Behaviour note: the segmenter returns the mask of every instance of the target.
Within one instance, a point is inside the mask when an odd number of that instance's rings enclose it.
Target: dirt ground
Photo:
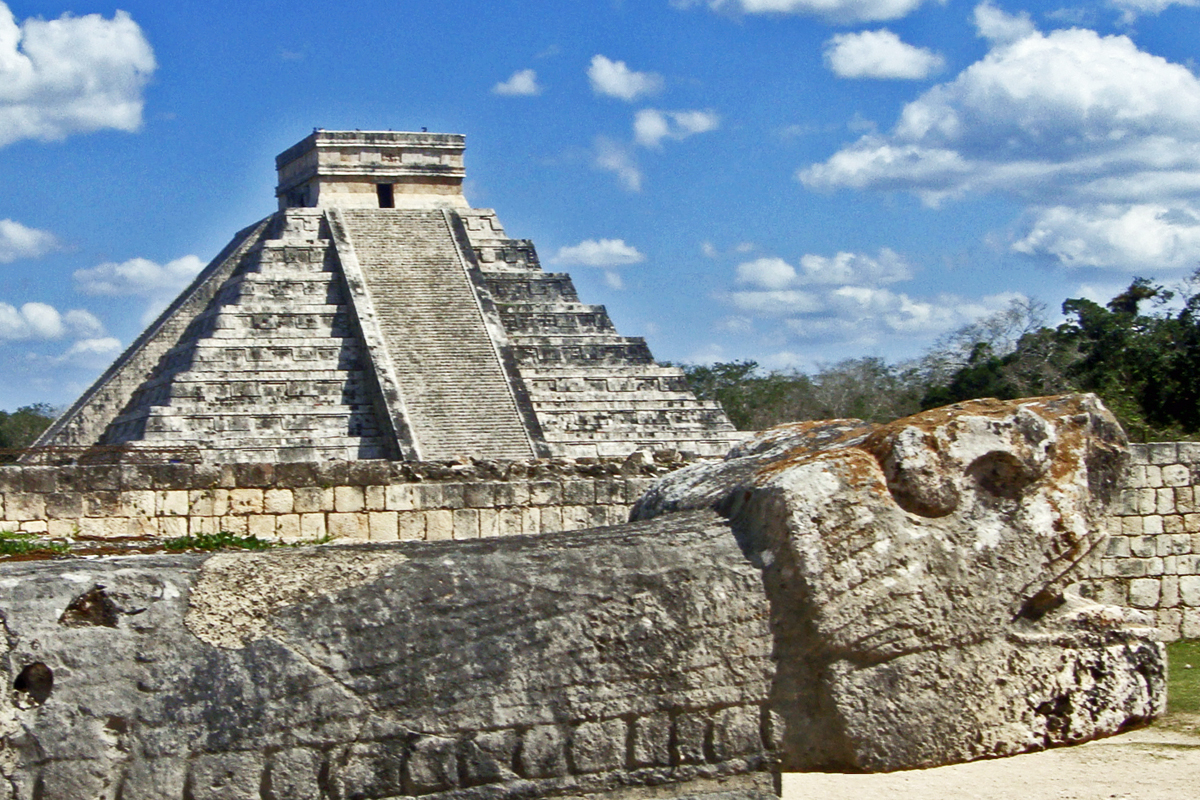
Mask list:
[[[963,800],[1190,800],[1200,797],[1200,715],[1175,714],[1165,718],[1151,727],[1077,746],[1012,757],[931,769],[869,775],[852,775],[817,773],[791,773],[783,775],[783,800]]]

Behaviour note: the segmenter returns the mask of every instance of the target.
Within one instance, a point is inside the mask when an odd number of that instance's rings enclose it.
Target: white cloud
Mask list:
[[[801,273],[799,282],[806,284],[835,285],[861,284],[875,286],[909,280],[914,276],[906,260],[890,248],[882,248],[876,257],[842,251],[831,257],[809,254],[800,259]]]
[[[596,94],[614,97],[627,101],[632,101],[639,97],[659,92],[663,87],[663,80],[660,75],[650,72],[631,71],[623,61],[613,61],[602,55],[598,54],[593,57],[587,72],[592,89]]]
[[[29,228],[9,219],[0,220],[0,263],[9,263],[15,260],[40,257],[58,248],[58,242],[53,235],[45,231]]]
[[[684,8],[704,4],[715,10],[727,10],[750,14],[795,14],[821,17],[832,22],[867,22],[897,19],[906,16],[920,6],[925,0],[671,0],[673,7]]]
[[[636,113],[634,121],[634,138],[637,143],[650,148],[659,148],[664,138],[680,140],[696,134],[712,131],[719,127],[720,119],[718,115],[710,110],[661,111],[656,109],[643,109]]]
[[[0,302],[0,341],[27,340],[54,340],[68,335],[81,336],[95,336],[103,333],[103,326],[95,316],[83,310],[71,310],[64,315],[52,306],[38,302],[27,302],[18,309],[11,304]]]
[[[1122,20],[1131,24],[1139,15],[1156,15],[1173,5],[1192,7],[1200,5],[1200,0],[1111,0],[1111,4],[1122,12]]]
[[[540,94],[542,90],[538,84],[536,71],[532,69],[525,69],[514,72],[508,80],[495,84],[492,88],[492,93],[504,96],[534,96]]]
[[[736,282],[741,285],[749,285],[769,290],[778,290],[783,289],[793,284],[797,277],[795,268],[779,257],[765,257],[740,264],[736,267]]]
[[[1023,11],[1017,15],[1012,15],[998,8],[986,0],[976,6],[973,13],[973,19],[978,35],[994,44],[1005,44],[1036,34],[1036,29],[1028,13]]]
[[[941,56],[929,50],[905,43],[894,33],[885,29],[835,35],[827,41],[825,47],[825,61],[830,70],[840,77],[847,78],[902,79],[916,80],[923,79],[943,68],[944,60]]]
[[[59,365],[65,364],[78,367],[96,369],[102,368],[109,364],[122,349],[121,341],[113,337],[100,337],[76,340],[63,354],[51,359],[52,363]]]
[[[90,268],[77,270],[73,276],[77,290],[86,295],[141,297],[148,300],[141,317],[141,322],[146,325],[153,321],[183,289],[188,286],[205,265],[196,255],[188,255],[161,265],[144,258],[134,258],[121,263],[109,262]]]
[[[564,264],[608,268],[639,263],[645,260],[645,256],[633,246],[626,244],[623,239],[587,239],[576,245],[561,247],[552,261]]]
[[[777,317],[816,312],[825,308],[825,303],[816,294],[797,290],[740,290],[727,293],[725,298],[734,308],[758,316]]]
[[[593,163],[597,169],[613,172],[617,177],[622,186],[628,191],[639,192],[642,187],[642,173],[633,155],[628,148],[605,137],[597,137],[595,157]]]
[[[1020,252],[1050,255],[1067,264],[1085,264],[1123,269],[1161,254],[1177,263],[1200,257],[1195,241],[1194,197],[1200,190],[1200,81],[1187,68],[1139,50],[1129,38],[1075,28],[1043,34],[1033,29],[1014,41],[995,32],[1003,26],[996,22],[990,30],[1002,42],[951,81],[936,86],[906,105],[890,134],[867,134],[826,160],[800,171],[798,177],[809,187],[913,191],[932,207],[971,192],[1002,192],[1026,201],[1035,227],[1013,246]],[[1117,243],[1104,224],[1150,219],[1154,225],[1125,244]]]
[[[142,125],[143,89],[156,68],[154,54],[139,27],[125,11],[116,11],[111,21],[96,14],[79,17],[66,14],[56,20],[28,19],[18,25],[8,6],[0,1],[0,147],[24,139],[61,140],[71,134],[110,128],[134,132]]]
[[[1177,269],[1194,268],[1200,260],[1200,211],[1188,204],[1173,208],[1152,204],[1104,205],[1076,208],[1061,206],[1039,209],[1027,235],[1013,244],[1013,250],[1031,255],[1049,256],[1068,266],[1119,267],[1132,270]]]
[[[144,258],[134,258],[121,263],[109,262],[90,268],[77,270],[74,274],[76,287],[81,293],[97,296],[139,296],[152,298],[168,295],[172,298],[188,285],[205,265],[196,255],[189,255],[161,265]]]

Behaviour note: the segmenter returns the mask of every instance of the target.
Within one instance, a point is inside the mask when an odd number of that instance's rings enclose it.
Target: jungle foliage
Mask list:
[[[1033,301],[1015,301],[1007,310],[941,338],[918,360],[891,365],[878,358],[851,359],[823,367],[811,374],[789,371],[763,371],[752,361],[683,366],[699,397],[720,400],[737,428],[750,431],[793,420],[855,417],[877,423],[929,408],[981,397],[1004,399],[1077,391],[1094,392],[1117,415],[1134,441],[1200,438],[1200,273],[1199,269],[1178,288],[1171,291],[1147,278],[1135,278],[1128,288],[1103,305],[1084,298],[1069,299],[1061,305],[1065,321],[1052,328],[1045,323],[1045,307]]]

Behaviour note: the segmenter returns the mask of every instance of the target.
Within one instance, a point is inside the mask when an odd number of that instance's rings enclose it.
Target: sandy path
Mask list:
[[[789,773],[783,777],[783,800],[935,800],[948,797],[957,800],[1189,800],[1200,797],[1200,717],[1173,716],[1154,727],[1078,746],[1019,756],[932,769],[870,775],[851,775],[816,773]]]

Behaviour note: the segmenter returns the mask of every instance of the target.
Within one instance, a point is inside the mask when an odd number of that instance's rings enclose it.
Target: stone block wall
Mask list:
[[[1099,576],[1091,582],[1090,591],[1099,601],[1153,611],[1166,638],[1200,638],[1200,442],[1131,444],[1131,461],[1124,488],[1109,520],[1110,536],[1099,564]]]
[[[632,504],[656,477],[685,463],[677,454],[636,454],[628,459],[567,459],[502,462],[403,462],[371,461],[288,464],[0,466],[0,530],[90,540],[159,539],[224,532],[290,542],[332,538],[349,541],[446,540],[573,530],[624,523]]]

